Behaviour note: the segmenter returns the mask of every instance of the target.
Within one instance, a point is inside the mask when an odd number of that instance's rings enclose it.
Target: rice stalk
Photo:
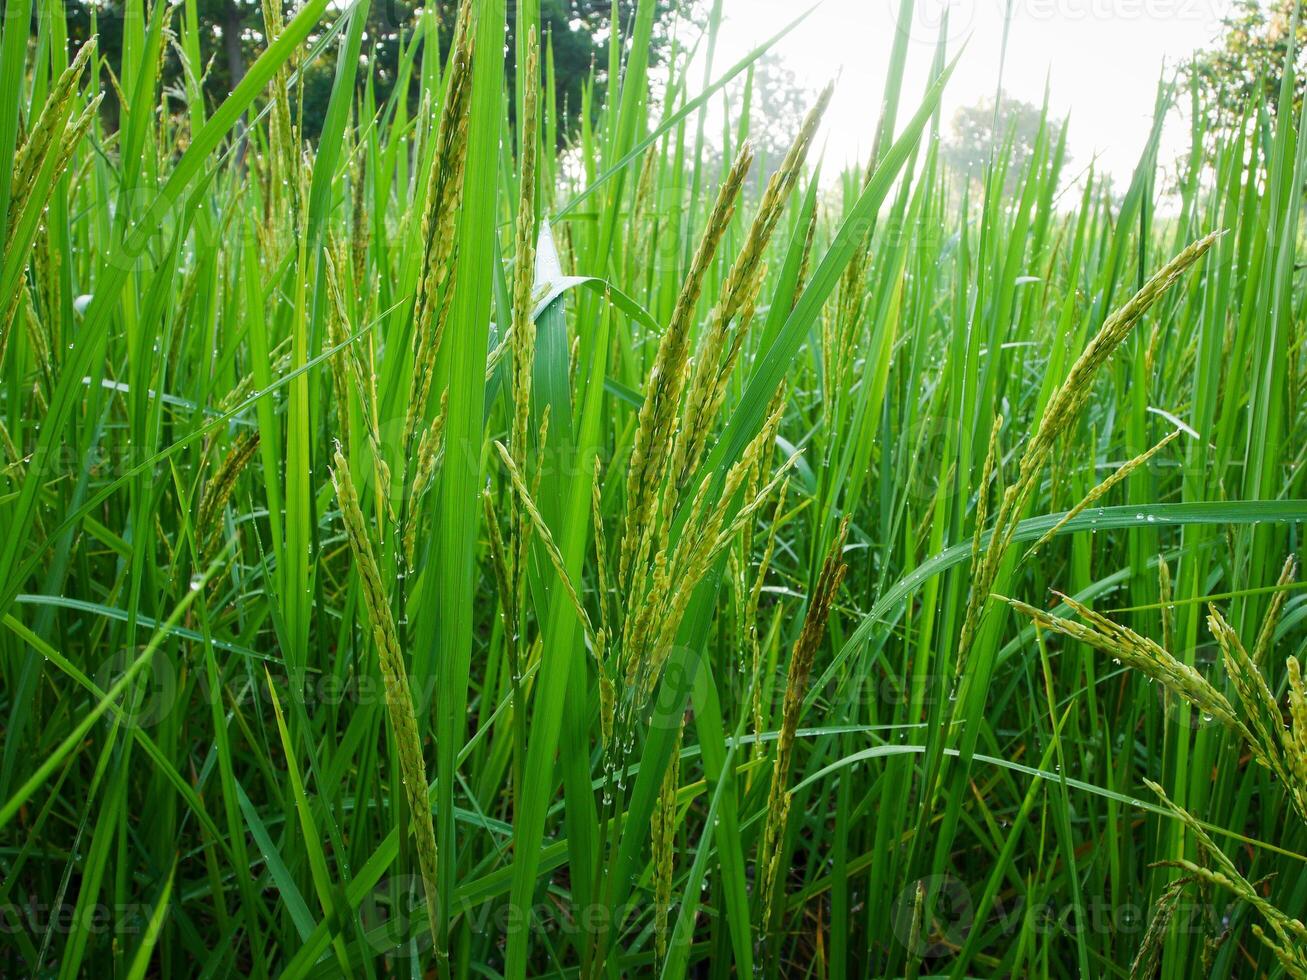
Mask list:
[[[665,961],[667,953],[668,931],[668,917],[672,902],[672,889],[675,866],[677,793],[679,778],[681,742],[684,734],[684,720],[682,719],[672,753],[671,761],[664,775],[651,824],[652,865],[654,874],[654,917],[655,951],[659,962]]]
[[[1055,592],[1057,597],[1090,625],[1052,615],[1018,600],[995,596],[1043,628],[1069,637],[1108,654],[1116,661],[1138,670],[1199,709],[1206,719],[1215,720],[1237,732],[1244,733],[1244,727],[1227,698],[1214,688],[1198,671],[1181,661],[1152,641],[1092,611],[1071,597]]]
[[[770,177],[754,220],[723,284],[721,299],[710,314],[693,363],[682,421],[677,429],[670,471],[676,486],[683,486],[699,464],[712,423],[719,413],[729,379],[742,348],[764,278],[764,255],[803,169],[813,139],[832,97],[833,86],[828,85],[805,117],[797,135],[779,169]]]
[[[219,468],[202,491],[196,521],[196,530],[203,564],[208,564],[215,560],[216,540],[222,531],[222,513],[230,499],[240,475],[254,457],[259,445],[259,433],[241,433],[233,443]]]
[[[791,655],[766,811],[766,821],[758,855],[762,871],[758,886],[762,904],[761,922],[764,930],[775,929],[778,912],[774,904],[775,887],[783,849],[782,845],[791,798],[787,788],[798,724],[815,656],[822,643],[833,604],[847,570],[843,555],[849,524],[847,516],[841,522],[824,560],[818,580],[809,601],[802,628]]]
[[[1253,934],[1271,950],[1288,976],[1301,980],[1307,977],[1307,929],[1299,919],[1290,916],[1263,898],[1200,824],[1188,811],[1174,804],[1161,786],[1145,778],[1145,783],[1161,800],[1164,806],[1185,825],[1207,855],[1215,862],[1215,870],[1185,860],[1175,861],[1176,865],[1193,877],[1231,892],[1254,908],[1272,929],[1268,935],[1260,926],[1253,926]]]
[[[517,500],[530,521],[534,533],[557,575],[566,595],[575,611],[591,650],[596,651],[600,648],[590,617],[581,600],[576,587],[566,569],[566,565],[550,530],[533,499],[533,495],[528,488],[509,451],[501,442],[496,442],[495,447],[510,478]]]
[[[752,161],[752,149],[747,143],[740,151],[722,185],[677,300],[672,318],[661,338],[653,366],[649,372],[627,476],[627,506],[619,556],[619,582],[631,592],[638,592],[642,583],[637,576],[653,541],[656,497],[672,457],[673,427],[687,375],[689,333],[707,272],[731,218],[744,181]]]
[[[432,937],[437,935],[437,854],[423,753],[407,670],[391,610],[390,597],[384,585],[346,460],[337,448],[331,473],[368,616],[373,628],[373,635],[385,688],[386,706],[394,737],[402,779],[410,813],[414,820],[413,832],[427,905],[427,915]]]
[[[1140,467],[1146,465],[1150,460],[1179,436],[1183,430],[1176,429],[1149,449],[1123,464],[1105,479],[1090,490],[1082,500],[1071,509],[1030,548],[1023,557],[1023,561],[1028,559],[1059,534],[1066,525],[1085,510],[1092,506],[1112,489]]]
[[[1186,887],[1193,882],[1194,878],[1182,877],[1173,880],[1166,887],[1154,905],[1153,913],[1130,968],[1130,980],[1153,980],[1160,965],[1165,942],[1172,919]]]
[[[971,586],[976,597],[969,605],[959,637],[956,672],[960,676],[965,668],[987,598],[997,578],[1021,514],[1025,509],[1053,452],[1057,439],[1075,423],[1089,398],[1094,376],[1151,306],[1175,284],[1185,272],[1201,258],[1224,233],[1219,231],[1207,235],[1189,245],[1149,279],[1133,297],[1108,316],[1050,399],[1020,458],[1017,481],[1004,492],[984,560],[979,564]]]
[[[417,430],[426,417],[430,389],[454,290],[456,230],[467,154],[474,33],[474,6],[470,0],[462,0],[456,22],[457,26],[445,74],[445,90],[424,197],[420,225],[421,258],[413,318],[413,368],[402,444],[410,455]]]

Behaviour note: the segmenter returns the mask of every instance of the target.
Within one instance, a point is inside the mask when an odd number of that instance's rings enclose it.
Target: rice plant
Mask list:
[[[1044,110],[1033,148],[999,144],[979,180],[943,160],[941,103],[958,56],[945,23],[932,50],[889,35],[885,94],[864,161],[842,173],[821,151],[832,88],[816,93],[772,160],[748,95],[761,59],[782,47],[788,28],[733,65],[716,58],[722,2],[675,23],[668,56],[650,60],[665,3],[636,0],[572,107],[558,97],[554,42],[538,0],[464,0],[449,21],[424,7],[405,25],[393,79],[372,70],[369,2],[262,4],[259,57],[215,100],[211,45],[196,3],[124,2],[120,58],[71,40],[64,9],[48,0],[10,0],[0,43],[0,214],[7,225],[0,270],[0,957],[3,976],[530,977],[1307,976],[1307,601],[1297,576],[1307,512],[1307,291],[1301,279],[1307,144],[1290,43],[1278,93],[1246,92],[1237,112],[1168,77],[1156,90],[1153,129],[1123,194],[1098,170],[1069,167],[1070,126]],[[1163,122],[1184,110],[1192,146],[1176,166],[1161,158]],[[306,119],[313,72],[332,78],[319,124]],[[925,55],[930,81],[910,91],[905,64]]]

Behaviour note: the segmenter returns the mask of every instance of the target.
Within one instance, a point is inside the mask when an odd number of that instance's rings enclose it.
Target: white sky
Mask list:
[[[1013,12],[1002,80],[1006,92],[1031,103],[1040,104],[1047,79],[1054,115],[1070,115],[1069,146],[1074,174],[1098,154],[1099,168],[1110,172],[1123,190],[1149,132],[1157,80],[1165,66],[1174,66],[1196,48],[1209,47],[1219,36],[1219,17],[1229,8],[1228,0],[1012,0]],[[868,153],[879,109],[899,0],[827,0],[775,48],[804,84],[816,89],[838,74],[839,84],[826,122],[828,164],[841,165]],[[965,39],[968,45],[943,98],[946,127],[954,109],[992,96],[998,84],[1006,0],[955,0],[950,9],[950,57]],[[810,0],[726,0],[714,76],[781,29],[810,5]],[[938,0],[917,0],[917,13],[911,25],[907,72],[900,110],[900,122],[915,109],[933,57],[943,3]],[[1174,117],[1163,142],[1162,162],[1169,163],[1186,145],[1186,126]]]

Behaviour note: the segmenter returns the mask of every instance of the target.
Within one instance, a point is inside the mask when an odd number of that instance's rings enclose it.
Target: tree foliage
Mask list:
[[[1233,0],[1231,7],[1223,18],[1219,45],[1196,55],[1186,66],[1186,77],[1198,86],[1210,111],[1216,129],[1230,129],[1240,124],[1240,109],[1260,103],[1272,111],[1276,109],[1291,38],[1295,0],[1270,0],[1269,4],[1255,0]],[[1296,30],[1295,55],[1294,108],[1300,108],[1307,80],[1307,27],[1300,12]]]
[[[942,157],[959,175],[971,180],[982,180],[989,161],[1001,157],[1004,144],[1011,140],[1011,153],[1007,157],[1006,192],[1011,193],[1030,160],[1045,114],[1040,107],[1000,92],[997,102],[991,97],[958,109],[952,119],[949,133],[943,142]],[[1060,133],[1061,123],[1049,122],[1049,142],[1057,141]]]
[[[583,101],[582,91],[593,70],[598,97],[606,86],[613,6],[626,33],[640,0],[539,0],[543,42],[552,48],[561,140],[575,131]],[[220,102],[242,78],[247,67],[266,43],[261,0],[196,0],[201,28],[204,90],[211,103]],[[364,58],[379,100],[388,99],[396,85],[401,50],[411,42],[423,4],[409,0],[373,0],[369,7]],[[95,33],[101,50],[115,69],[121,64],[123,10],[121,1],[66,0],[70,41],[74,49]],[[334,77],[334,49],[307,67],[303,78],[304,134],[311,139],[318,134]],[[670,46],[675,16],[693,12],[690,0],[655,0],[656,20],[651,63],[658,64]],[[441,57],[445,56],[457,12],[458,0],[436,0],[428,6],[436,12],[440,26]],[[508,80],[513,78],[515,3],[510,1],[505,69]],[[183,69],[175,50],[168,51],[164,66],[164,84],[177,84]],[[111,114],[114,108],[111,90],[107,108]],[[508,86],[511,113],[514,86]],[[367,78],[360,72],[359,85]]]

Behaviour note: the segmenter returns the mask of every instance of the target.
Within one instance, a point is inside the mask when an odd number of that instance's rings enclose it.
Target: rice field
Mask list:
[[[945,25],[934,49],[886,35],[889,74],[864,163],[841,174],[821,153],[827,88],[772,159],[746,93],[777,35],[735,65],[712,59],[721,3],[650,61],[659,4],[642,0],[608,43],[607,85],[585,85],[578,130],[567,132],[539,1],[465,0],[454,24],[417,12],[386,95],[366,68],[368,0],[263,6],[261,53],[222,101],[202,87],[211,49],[195,1],[122,4],[122,59],[71,42],[60,4],[7,0],[0,57],[0,212],[6,219],[0,286],[0,976],[73,977],[1307,977],[1307,600],[1299,576],[1307,509],[1307,384],[1303,212],[1307,146],[1290,50],[1278,93],[1233,110],[1163,81],[1134,177],[1123,187],[1067,151],[1075,129],[1045,111],[1029,154],[1004,140],[974,178],[942,161],[943,99],[958,52]],[[304,134],[304,77],[325,64],[333,78],[319,137]],[[1161,154],[1163,119],[1187,119],[1190,150],[1176,163]],[[932,81],[923,91],[901,84],[908,61],[926,59]]]

